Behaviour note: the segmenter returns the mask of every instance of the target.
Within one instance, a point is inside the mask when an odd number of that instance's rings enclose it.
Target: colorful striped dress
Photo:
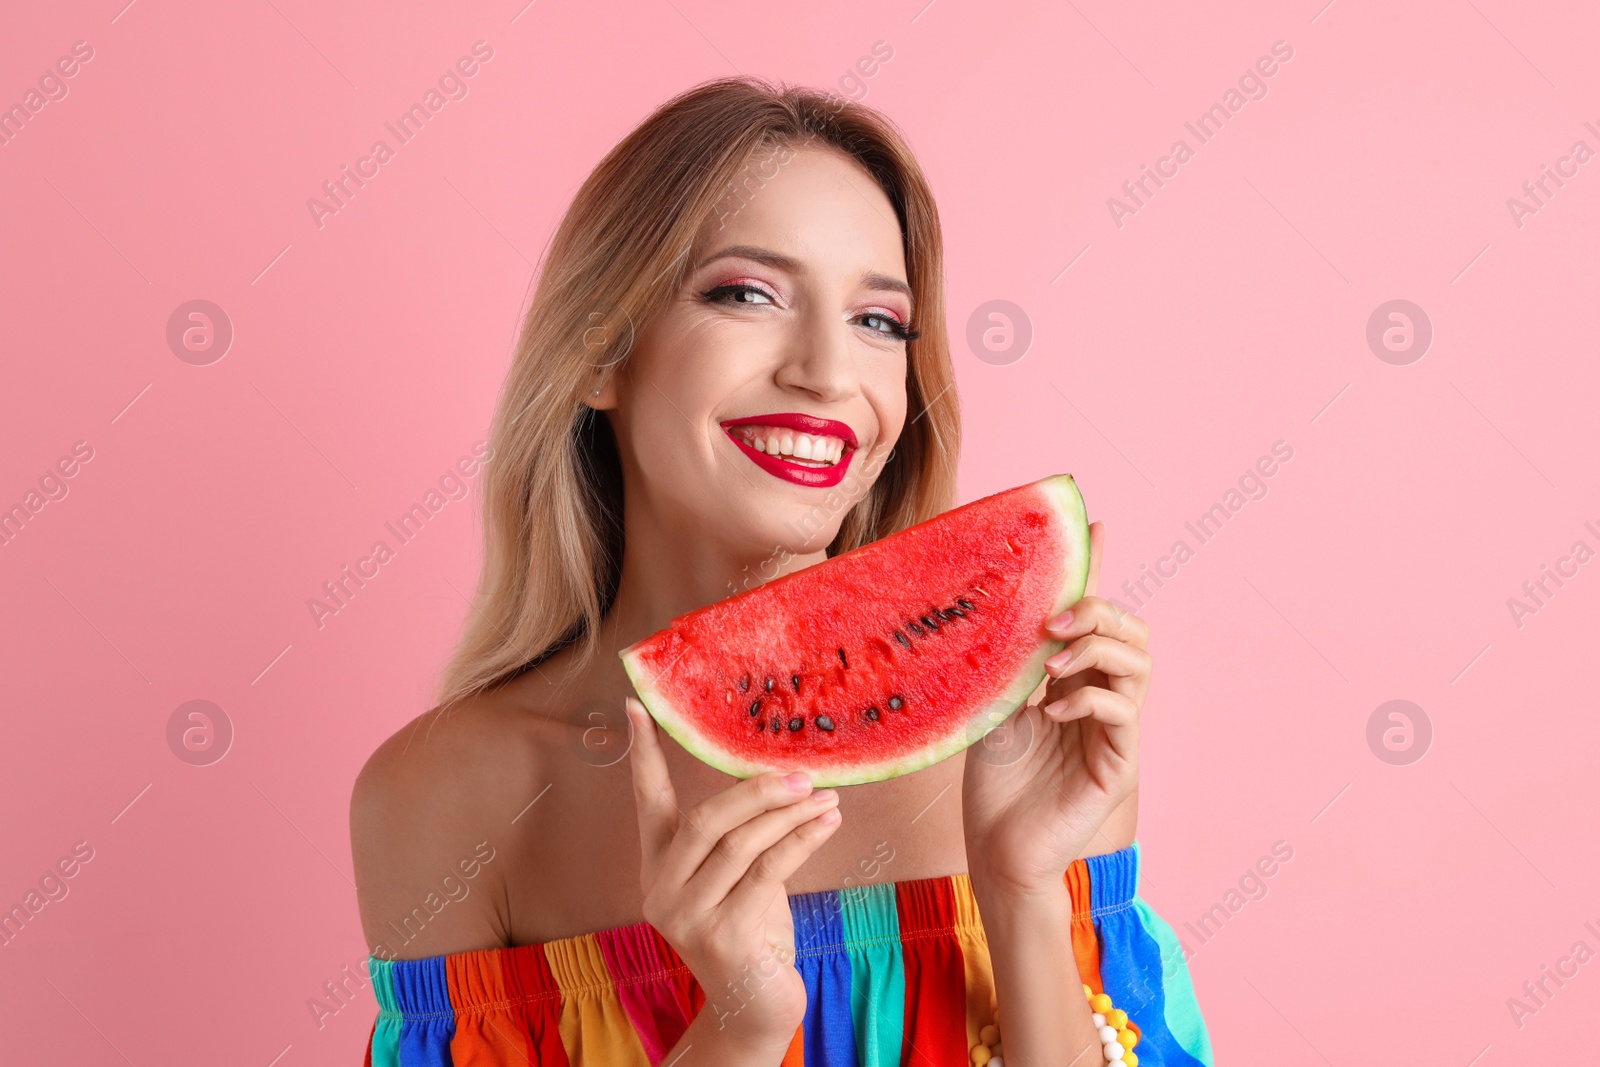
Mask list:
[[[379,1011],[368,1042],[367,1067],[558,1067],[628,1067],[661,1064],[705,1002],[704,993],[678,955],[652,926],[643,922],[536,944],[393,962],[372,958],[369,964]],[[983,1028],[994,1021],[992,965],[968,874],[958,874],[790,895],[797,953],[794,963],[807,988],[809,1007],[782,1064],[788,1067],[968,1067]],[[1140,1039],[1134,1049],[1139,1067],[1213,1067],[1211,1044],[1174,931],[1138,895],[1139,845],[1075,861],[1063,876],[1072,897],[1072,947],[1083,982],[1127,1012]]]

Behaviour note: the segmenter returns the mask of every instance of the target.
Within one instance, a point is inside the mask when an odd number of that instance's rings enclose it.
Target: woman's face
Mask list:
[[[906,417],[906,343],[898,334],[913,322],[900,227],[887,196],[857,163],[830,149],[807,148],[779,154],[745,172],[772,176],[722,204],[698,234],[683,287],[640,335],[631,357],[595,406],[609,407],[627,470],[628,519],[643,518],[670,536],[711,538],[737,559],[782,548],[798,553],[821,550],[831,541],[850,506],[864,495],[896,441]]]

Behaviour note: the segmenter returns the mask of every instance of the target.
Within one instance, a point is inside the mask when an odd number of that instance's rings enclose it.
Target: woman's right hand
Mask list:
[[[804,1018],[807,996],[794,960],[794,926],[784,882],[841,825],[837,793],[831,789],[812,791],[808,775],[768,772],[742,781],[703,800],[685,813],[678,805],[654,719],[636,698],[625,698],[633,734],[630,756],[641,838],[643,913],[686,963],[704,991],[717,1021],[715,1028],[753,1046],[786,1049]]]

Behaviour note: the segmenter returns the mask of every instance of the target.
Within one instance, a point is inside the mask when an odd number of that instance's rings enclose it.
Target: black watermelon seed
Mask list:
[[[797,675],[792,675],[792,684],[795,692],[798,693],[800,689],[800,677]]]
[[[843,666],[848,670],[848,661],[844,649],[840,647],[837,652]]]
[[[770,677],[765,680],[764,685],[765,691],[769,693],[774,689],[774,680]]]
[[[914,621],[907,624],[912,633],[918,636],[924,636],[924,630]]]
[[[966,611],[970,611],[975,610],[972,603],[965,599],[958,599],[956,603],[963,609]]]
[[[771,728],[774,733],[780,733],[782,728],[780,720],[775,716],[771,721]]]
[[[804,725],[803,719],[799,717],[789,719],[788,726],[791,731],[799,731]]]
[[[866,709],[865,716],[871,721],[877,721],[881,715],[880,711],[875,705]]]
[[[834,728],[834,724],[830,717],[826,715],[819,715],[815,720],[817,727],[825,731],[832,731]]]
[[[760,709],[760,701],[758,700],[752,702],[749,708],[749,713],[751,716],[755,716],[759,715]]]
[[[911,642],[900,630],[894,631],[894,636],[898,642],[907,648],[911,648]]]
[[[965,612],[959,608],[950,608],[945,614],[947,618],[965,618]]]
[[[750,680],[749,676],[745,675],[739,680],[738,687],[740,692],[744,692],[748,691]]]
[[[920,620],[923,624],[933,631],[937,632],[939,628],[938,624],[932,620],[932,618],[928,616],[922,616]]]
[[[887,702],[890,709],[893,710],[898,710],[902,707],[904,702],[900,696],[896,695],[890,697]]]

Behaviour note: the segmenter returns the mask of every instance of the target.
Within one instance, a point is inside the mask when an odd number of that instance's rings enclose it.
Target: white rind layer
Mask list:
[[[1011,683],[968,721],[943,738],[914,753],[884,761],[831,768],[824,764],[808,768],[815,788],[871,783],[903,776],[938,763],[976,743],[1020,709],[1045,677],[1045,661],[1065,647],[1065,641],[1043,640],[1018,671]],[[716,745],[714,739],[699,734],[659,688],[638,655],[636,644],[620,652],[624,668],[647,710],[669,735],[698,759],[736,778],[750,778],[772,768],[753,762]],[[1056,511],[1067,559],[1060,561],[1061,587],[1049,618],[1061,613],[1084,596],[1089,572],[1089,536],[1085,505],[1071,475],[1057,475],[1032,484],[1043,492]]]

